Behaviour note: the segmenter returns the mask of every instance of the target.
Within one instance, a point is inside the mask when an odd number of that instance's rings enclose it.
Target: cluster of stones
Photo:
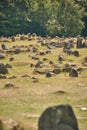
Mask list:
[[[75,69],[77,68],[76,64],[70,64],[68,63],[64,64],[62,68],[61,68],[59,64],[62,64],[64,59],[64,53],[67,53],[69,55],[73,55],[77,57],[81,56],[80,55],[78,49],[78,48],[82,48],[87,47],[87,43],[86,43],[87,40],[85,40],[85,42],[82,42],[82,39],[79,35],[77,38],[77,42],[74,38],[70,38],[69,41],[65,41],[65,39],[63,38],[55,37],[55,41],[57,42],[52,41],[52,38],[48,37],[47,38],[43,38],[34,34],[31,35],[31,34],[26,35],[22,34],[23,35],[13,36],[11,37],[11,41],[14,42],[15,42],[18,36],[19,40],[36,40],[37,42],[37,44],[35,45],[29,44],[28,46],[22,45],[16,45],[11,48],[7,48],[4,42],[1,44],[0,57],[1,62],[6,56],[7,55],[12,54],[10,55],[22,53],[24,52],[28,52],[29,53],[29,57],[33,60],[35,60],[37,61],[36,64],[35,64],[31,62],[30,64],[30,68],[33,67],[34,69],[32,73],[35,74],[45,74],[47,78],[50,77],[51,77],[55,74],[60,74],[62,72],[68,72],[70,77],[78,77],[78,73],[79,73],[83,70],[80,68]],[[54,61],[48,61],[50,60],[46,58],[46,55],[48,55],[53,52],[50,51],[57,48],[63,48],[63,55],[61,54],[57,55],[58,62],[56,63],[52,62]],[[5,76],[8,72],[8,68],[12,68],[13,67],[9,64],[4,65],[3,63],[0,63],[0,78],[6,78],[6,76]],[[40,51],[38,47],[39,45],[44,46],[46,49],[44,51]],[[87,59],[85,56],[83,63],[82,61],[82,65],[87,65]],[[47,61],[48,63],[47,65],[51,67],[51,69],[47,69],[45,68],[46,64],[43,62]],[[10,61],[14,61],[14,57],[10,57],[9,60]],[[72,50],[74,47],[76,43],[76,50]],[[44,60],[40,60],[39,55],[41,57],[42,55],[43,59]],[[15,77],[17,76],[13,76],[13,78]],[[33,53],[33,55],[30,54]]]

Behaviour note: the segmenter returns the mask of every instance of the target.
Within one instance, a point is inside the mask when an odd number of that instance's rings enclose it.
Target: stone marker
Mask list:
[[[47,108],[41,115],[38,122],[38,130],[79,130],[78,128],[78,124],[74,113],[71,106],[69,105],[58,105],[60,106],[55,106]]]

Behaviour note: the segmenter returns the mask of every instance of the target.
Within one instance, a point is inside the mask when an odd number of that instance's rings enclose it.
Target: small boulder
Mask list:
[[[0,59],[5,59],[5,56],[1,54],[0,55]]]
[[[35,60],[39,60],[39,58],[35,55],[35,56],[30,57]]]
[[[46,72],[46,77],[48,78],[52,77],[53,73],[51,72]]]
[[[2,74],[0,74],[0,79],[6,79],[6,76]]]
[[[53,73],[57,74],[61,73],[61,72],[60,68],[54,68]]]
[[[0,74],[7,74],[8,72],[8,71],[4,64],[2,63],[0,63]]]
[[[4,43],[1,45],[1,46],[3,50],[6,50],[6,47]]]
[[[16,41],[15,36],[12,36],[11,39],[12,42],[15,42]]]
[[[22,51],[18,48],[14,50],[14,53],[17,54],[21,52]]]
[[[5,84],[5,88],[13,88],[14,86],[12,83],[8,82]]]
[[[12,66],[10,64],[6,64],[5,67],[8,68],[12,68]]]
[[[38,61],[35,66],[36,68],[40,68],[42,63],[44,63],[42,61]]]
[[[78,77],[78,71],[76,69],[72,68],[69,74],[70,77]]]
[[[64,65],[64,66],[62,70],[62,72],[70,72],[72,67],[67,63],[65,64]]]
[[[63,61],[63,55],[58,55],[58,60],[59,62]]]
[[[14,58],[12,57],[8,59],[10,60],[8,61],[14,61]]]
[[[79,53],[76,49],[74,52],[73,50],[73,55],[77,57],[79,57]]]

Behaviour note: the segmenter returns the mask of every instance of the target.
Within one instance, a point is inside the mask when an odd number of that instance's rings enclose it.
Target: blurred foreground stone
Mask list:
[[[76,118],[71,106],[69,105],[58,105],[60,106],[55,106],[47,108],[41,115],[38,122],[38,130],[79,130],[78,127],[77,119]]]

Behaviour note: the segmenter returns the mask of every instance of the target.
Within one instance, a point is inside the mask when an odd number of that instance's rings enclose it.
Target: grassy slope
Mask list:
[[[87,69],[83,70],[79,76],[78,78],[73,78],[69,77],[68,73],[62,73],[58,75],[55,75],[50,78],[46,78],[45,75],[41,75],[37,74],[35,75],[39,80],[39,82],[33,83],[34,79],[28,78],[24,78],[20,77],[24,74],[27,74],[31,76],[35,76],[32,72],[34,68],[30,69],[29,65],[31,62],[35,63],[37,62],[33,60],[28,56],[30,55],[34,55],[34,53],[30,52],[26,53],[22,53],[15,55],[7,55],[5,59],[4,60],[0,60],[0,63],[8,63],[12,65],[14,67],[11,69],[9,69],[9,74],[6,75],[7,77],[15,75],[18,77],[14,79],[0,79],[0,117],[2,120],[6,120],[11,119],[15,120],[24,126],[27,130],[31,129],[32,130],[37,130],[37,126],[38,118],[43,111],[43,110],[49,106],[61,104],[71,104],[75,112],[76,116],[78,119],[80,130],[86,130],[87,127],[87,111],[82,111],[81,112],[80,107],[87,107]],[[81,63],[84,56],[87,55],[87,49],[79,49],[80,55],[80,57],[69,56],[66,54],[64,54],[64,59],[63,64],[68,62],[77,64],[77,66],[81,67]],[[62,49],[53,49],[51,54],[45,56],[49,59],[53,61],[58,64],[57,57],[62,51]],[[6,43],[6,46],[9,48],[13,46],[14,45],[23,45],[36,44],[35,41],[31,42],[27,41],[16,41],[18,42],[10,43]],[[4,86],[6,82],[10,82],[10,83],[14,84],[15,88],[10,88],[8,89],[4,88]],[[65,94],[61,94],[55,93],[59,90],[61,90],[65,91]],[[39,51],[44,50],[47,48],[39,46]],[[9,60],[10,57],[14,57],[15,60],[11,62]],[[48,66],[45,68],[52,68],[52,66]],[[41,60],[44,56],[39,56]],[[47,60],[44,64],[48,64]],[[83,117],[86,117],[86,119],[83,119]]]

